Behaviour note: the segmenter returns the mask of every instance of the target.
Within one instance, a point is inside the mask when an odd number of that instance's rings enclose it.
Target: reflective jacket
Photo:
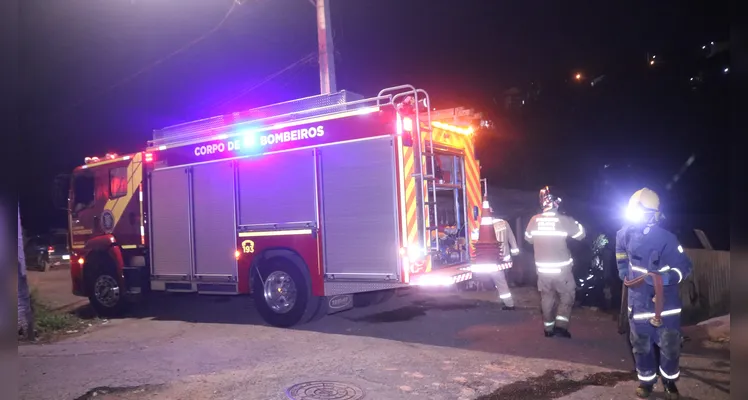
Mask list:
[[[663,321],[667,322],[669,316],[679,316],[681,311],[681,303],[678,284],[690,276],[692,269],[692,262],[685,253],[674,234],[659,226],[655,225],[646,227],[625,226],[617,232],[616,241],[616,257],[619,275],[620,279],[634,279],[650,272],[657,272],[662,275],[664,300],[662,315]],[[628,304],[630,317],[636,320],[647,320],[654,317],[655,306],[652,300],[655,294],[652,277],[647,277],[644,284],[629,288]]]
[[[502,257],[501,263],[504,264],[504,269],[511,267],[512,256],[515,256],[519,254],[519,249],[514,235],[510,225],[507,221],[498,218],[494,218],[493,225],[497,241],[499,240]]]
[[[549,211],[533,216],[528,224],[525,233],[525,239],[534,246],[535,261],[538,273],[559,273],[563,270],[570,270],[573,260],[567,245],[567,238],[582,240],[586,235],[585,230],[581,224],[569,216],[553,211]]]

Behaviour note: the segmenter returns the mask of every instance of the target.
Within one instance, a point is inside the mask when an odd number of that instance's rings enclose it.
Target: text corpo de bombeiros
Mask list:
[[[250,137],[228,140],[221,142],[197,146],[194,149],[194,155],[201,156],[239,150],[244,147],[251,147],[257,144],[258,140],[261,146],[271,145],[281,143],[285,143],[318,138],[324,136],[324,125],[273,133],[263,135],[258,138]]]

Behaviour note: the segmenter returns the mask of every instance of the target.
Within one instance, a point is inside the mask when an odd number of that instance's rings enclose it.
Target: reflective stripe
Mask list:
[[[554,216],[557,214],[554,212],[545,212],[541,214],[544,216]]]
[[[675,271],[679,276],[679,278],[678,283],[679,283],[683,280],[683,276],[681,272],[678,268],[672,268],[672,271]]]
[[[575,223],[579,228],[578,232],[574,235],[573,234],[572,238],[577,238],[584,234],[584,230],[583,226],[576,221],[575,222]]]
[[[666,265],[666,266],[663,267],[659,269],[659,272],[665,272],[671,269],[670,267]]]
[[[637,376],[640,381],[648,382],[656,379],[658,374],[654,373],[651,375],[642,375],[637,369]]]
[[[556,320],[558,321],[569,322],[569,319],[563,316],[556,316]]]
[[[646,269],[641,267],[633,266],[632,264],[631,269],[634,271],[644,273],[649,273],[649,270]]]
[[[530,232],[526,231],[525,232],[525,236],[528,238],[532,238],[532,234]]]
[[[539,230],[535,230],[531,232],[531,235],[536,236],[557,236],[564,237],[568,236],[568,232],[558,231],[549,231]]]
[[[663,371],[662,367],[659,368],[659,369],[661,376],[667,379],[674,380],[678,378],[679,376],[679,372],[678,370],[675,374],[671,375],[668,374]]]
[[[483,264],[474,264],[470,266],[470,270],[473,272],[494,272],[499,270],[498,265],[496,264],[485,263]]]
[[[544,322],[544,324],[547,328],[548,327],[555,325],[555,322]]]
[[[684,251],[683,247],[680,245],[679,244],[677,248],[680,253],[683,253]]]
[[[570,265],[574,262],[572,258],[569,259],[561,262],[536,262],[536,266],[539,267],[562,267]]]
[[[548,273],[557,274],[561,272],[561,269],[559,268],[537,268],[537,272],[540,273]]]
[[[511,261],[511,255],[506,255],[503,259],[503,261]]]
[[[512,255],[516,255],[520,253],[520,250],[517,248],[513,248],[515,249],[511,249],[511,253]]]
[[[628,257],[627,253],[616,253],[616,259],[619,260],[624,260],[628,259]]]
[[[635,314],[634,313],[633,318],[638,320],[641,319],[647,319],[655,317],[655,312],[650,312],[652,313],[641,313]],[[663,311],[661,314],[662,317],[674,315],[677,315],[681,313],[681,308],[676,308],[678,309],[674,309]]]
[[[506,293],[508,294],[503,294],[499,296],[500,299],[504,299],[511,298],[511,293]]]

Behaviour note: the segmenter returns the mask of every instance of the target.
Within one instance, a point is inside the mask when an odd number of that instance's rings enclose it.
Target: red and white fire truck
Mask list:
[[[250,294],[259,313],[269,325],[288,327],[355,306],[384,301],[397,289],[413,285],[450,285],[471,279],[468,265],[480,223],[481,185],[472,127],[480,116],[467,109],[432,110],[426,91],[407,85],[382,90],[375,98],[365,98],[347,91],[305,98],[173,126],[156,131],[143,152],[90,158],[73,172],[68,195],[73,293],[87,297],[101,315],[118,314],[136,299],[150,291],[189,292],[217,295]]]

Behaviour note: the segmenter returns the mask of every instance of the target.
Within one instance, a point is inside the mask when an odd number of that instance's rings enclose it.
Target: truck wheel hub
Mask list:
[[[266,279],[264,285],[264,297],[267,304],[274,312],[281,314],[289,312],[295,305],[297,293],[294,281],[288,274],[282,271],[273,271]]]
[[[97,278],[94,288],[94,294],[98,302],[105,307],[112,307],[116,306],[119,300],[120,294],[118,283],[112,276],[107,275],[103,275]]]

